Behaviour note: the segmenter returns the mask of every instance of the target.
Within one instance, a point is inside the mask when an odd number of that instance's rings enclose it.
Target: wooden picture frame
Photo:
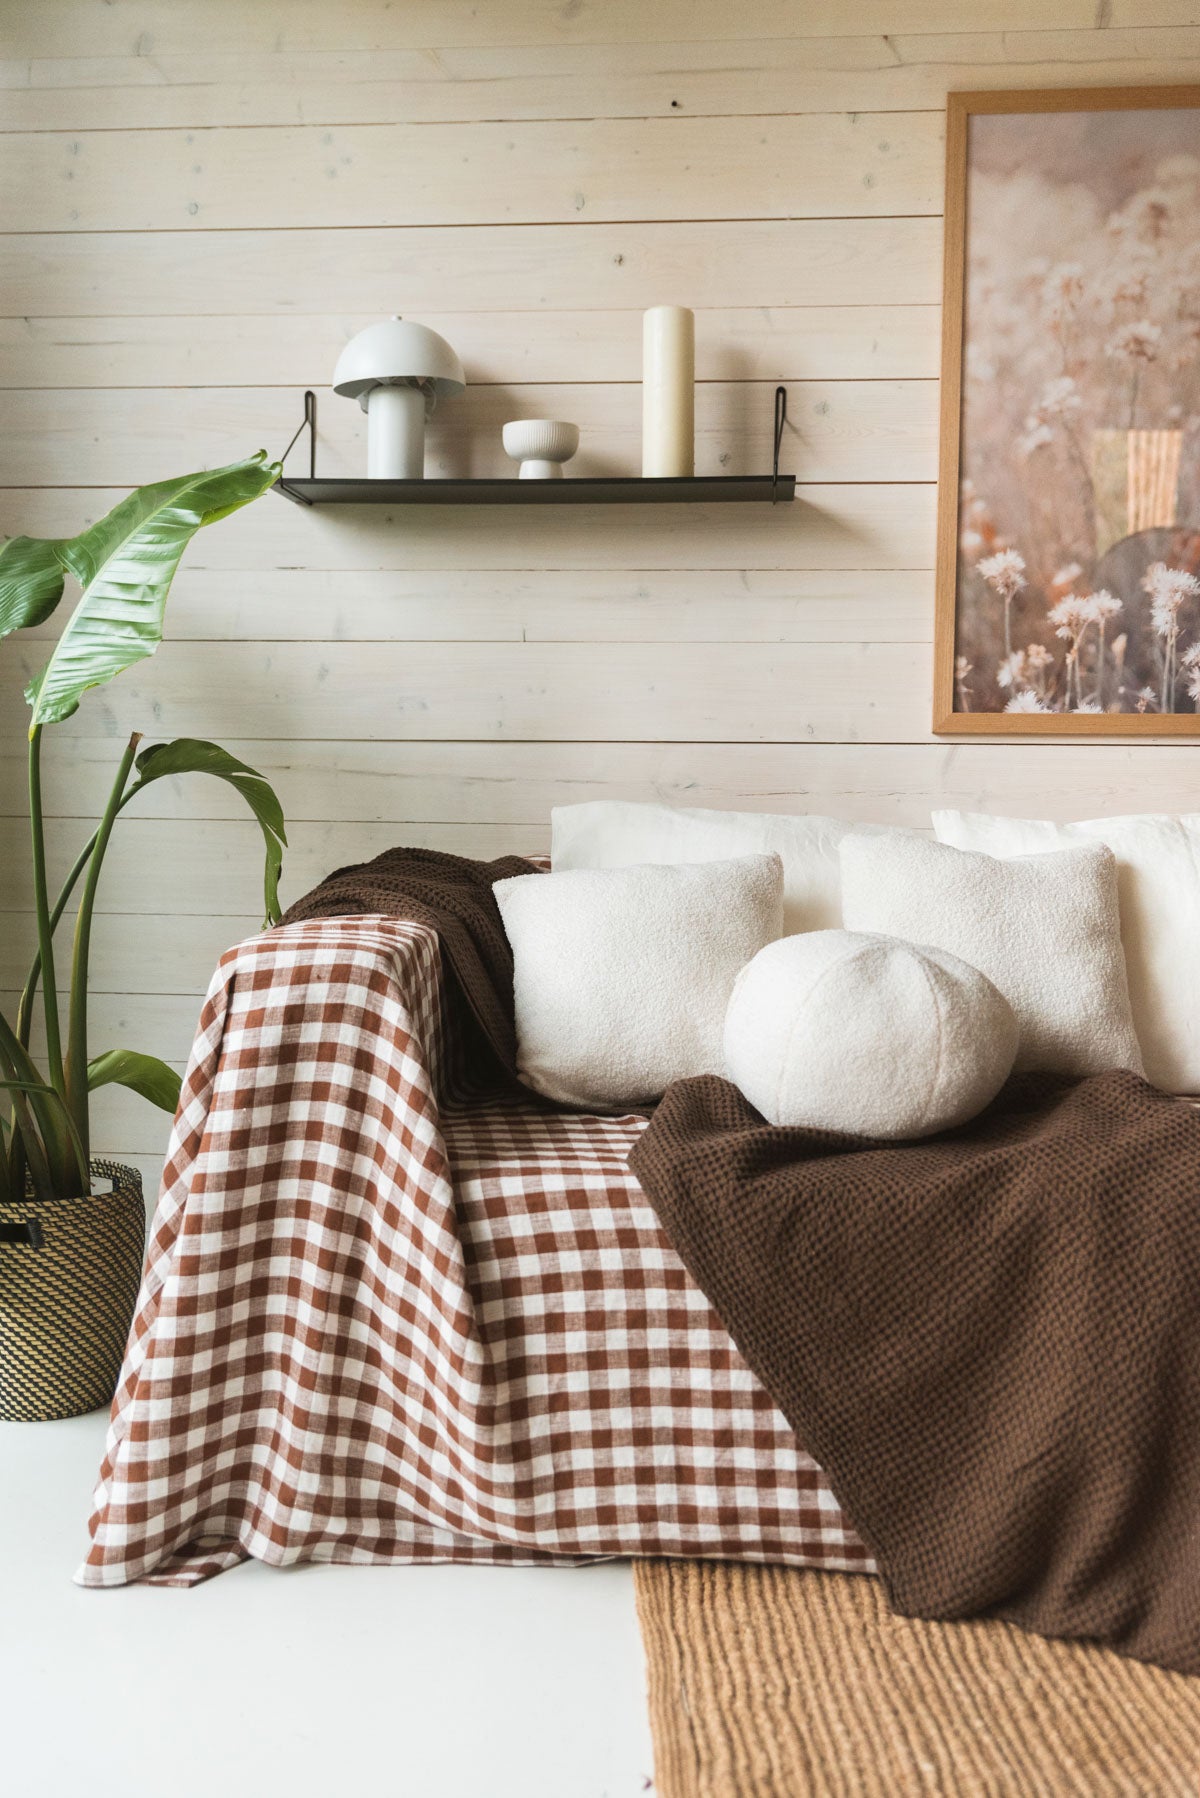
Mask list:
[[[1181,388],[1200,378],[1200,86],[953,93],[948,98],[933,731],[944,736],[1200,736],[1200,649],[1185,660],[1200,631],[1200,396],[1187,421],[1166,424],[1154,409],[1166,387],[1165,364],[1154,372],[1154,397],[1138,410],[1139,359],[1170,339]],[[1007,351],[1000,361],[1017,375],[1006,384],[987,357],[988,318],[1025,320],[1018,302],[1028,290],[1022,257],[1058,216],[1066,221],[1064,258],[1044,279],[1060,286],[1048,332],[1034,332],[1026,360]],[[1195,363],[1180,364],[1175,318],[1167,330],[1149,320],[1158,302],[1153,284],[1136,285],[1167,233],[1180,267],[1186,238],[1197,243],[1194,328],[1190,293],[1177,301],[1178,316],[1195,336]],[[1008,216],[1014,268],[992,280],[979,275],[978,234]],[[1045,383],[1023,430],[1010,439],[1011,411],[1027,369],[1044,375],[1054,339],[1063,372]],[[1128,418],[1103,416],[1095,395],[1114,391],[1125,358],[1130,363]],[[1069,465],[1078,475],[1077,526],[1053,505],[1056,478],[1067,498]],[[1120,183],[1142,169],[1166,170],[1175,187],[1133,185],[1124,201]],[[1008,503],[993,517],[974,477],[985,466]],[[1117,268],[1102,282],[1110,235],[1129,259],[1130,278],[1123,288]],[[1093,551],[1067,555],[1051,579],[1053,530]],[[1030,115],[1096,115],[1030,130]],[[1198,179],[1190,182],[1187,155],[1171,146],[1193,137]],[[1029,519],[1035,546],[1020,553],[1020,519]],[[1145,293],[1145,319],[1118,296]],[[1082,344],[1099,342],[1107,326],[1106,347],[1086,361]],[[1110,123],[1116,114],[1146,114],[1147,122]],[[1075,229],[1085,245],[1082,263],[1073,258]],[[1152,237],[1156,204],[1167,223]],[[1137,236],[1143,216],[1151,220],[1144,244]],[[1038,222],[1038,193],[1046,197],[1046,215]],[[989,430],[999,445],[985,454]]]

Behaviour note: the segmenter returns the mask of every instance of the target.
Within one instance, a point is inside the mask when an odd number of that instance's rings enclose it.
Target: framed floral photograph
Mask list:
[[[1200,87],[954,94],[948,98],[946,228],[935,650],[935,732],[947,734],[1200,735]]]

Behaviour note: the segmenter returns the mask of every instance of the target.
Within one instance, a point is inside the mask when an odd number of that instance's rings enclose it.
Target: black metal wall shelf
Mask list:
[[[538,505],[718,502],[786,502],[794,499],[795,477],[762,476],[671,478],[583,478],[555,480],[521,480],[517,478],[392,480],[344,478],[279,479],[275,489],[298,504],[451,505]]]
[[[589,477],[536,480],[510,478],[390,480],[316,476],[316,400],[314,392],[306,391],[304,419],[281,459],[281,464],[305,428],[310,432],[310,467],[308,477],[281,476],[273,488],[295,503],[307,506],[331,504],[420,505],[536,505],[704,503],[787,503],[795,499],[795,477],[778,473],[779,454],[786,414],[786,388],[776,388],[773,471],[765,475],[698,477]]]

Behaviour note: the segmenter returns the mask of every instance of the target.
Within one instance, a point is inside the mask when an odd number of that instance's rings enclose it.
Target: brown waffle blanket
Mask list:
[[[448,1003],[464,1005],[483,1041],[466,1041],[472,1076],[486,1083],[486,1074],[498,1072],[515,1081],[516,1042],[513,1015],[513,958],[492,890],[499,879],[542,871],[532,862],[514,855],[484,862],[426,849],[395,847],[369,861],[338,869],[292,906],[280,922],[285,926],[313,919],[387,915],[426,925],[438,933]]]
[[[926,1142],[902,1145],[766,1125],[732,1085],[710,1076],[672,1086],[629,1161],[679,1254],[790,1424],[827,1472],[834,1492],[877,1559],[893,1609],[904,1616],[947,1619],[994,1615],[1048,1636],[1094,1639],[1137,1659],[1200,1675],[1200,1112],[1120,1070],[1076,1082],[1028,1076],[1012,1081],[992,1107],[969,1125]]]

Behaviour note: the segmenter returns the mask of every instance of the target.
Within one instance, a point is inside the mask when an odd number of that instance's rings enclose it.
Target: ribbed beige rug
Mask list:
[[[638,1610],[647,1657],[658,1798],[906,1798],[910,1794],[987,1798],[1196,1798],[1200,1790],[1200,1680],[1151,1669],[1096,1648],[1047,1642],[1002,1623],[930,1624],[895,1618],[887,1609],[879,1582],[869,1577],[719,1563],[635,1562]]]

